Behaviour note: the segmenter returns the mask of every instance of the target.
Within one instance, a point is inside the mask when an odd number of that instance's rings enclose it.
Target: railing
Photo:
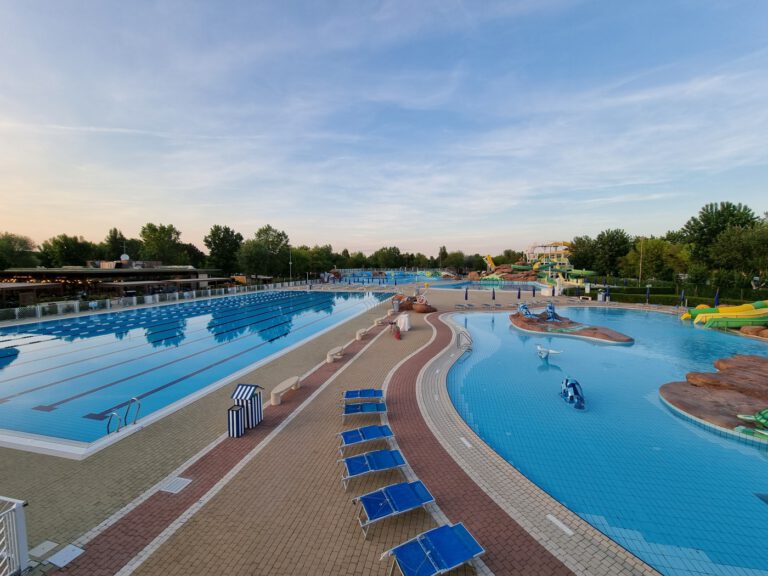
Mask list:
[[[457,341],[456,339],[457,346],[462,352],[471,351],[473,347],[473,341],[469,333],[465,331],[460,331],[457,336]]]
[[[27,569],[29,562],[26,528],[24,509],[26,502],[14,499],[0,497],[0,576],[17,576]]]
[[[141,296],[128,296],[100,300],[82,301],[77,300],[71,301],[53,302],[15,308],[0,309],[0,321],[10,321],[58,316],[68,314],[130,308],[135,306],[156,304],[177,301],[239,294],[312,284],[316,284],[318,280],[282,282],[264,285],[252,285],[179,292],[166,293]]]

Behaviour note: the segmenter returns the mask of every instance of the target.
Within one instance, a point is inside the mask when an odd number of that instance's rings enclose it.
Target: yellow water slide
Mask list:
[[[486,263],[491,271],[495,269],[496,267],[491,255],[486,255],[483,259]]]
[[[759,324],[761,319],[765,319],[768,323],[768,300],[763,300],[737,306],[722,306],[715,308],[705,308],[692,310],[683,317],[688,316],[693,318],[695,324],[703,324],[709,327],[738,327],[742,320],[744,325],[749,324]]]

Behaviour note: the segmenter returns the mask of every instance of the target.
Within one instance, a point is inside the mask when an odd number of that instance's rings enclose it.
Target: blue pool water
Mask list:
[[[709,575],[768,576],[768,451],[715,434],[674,414],[659,399],[658,388],[665,383],[684,380],[689,371],[714,371],[713,361],[734,354],[768,355],[767,344],[682,323],[673,316],[650,312],[590,308],[561,310],[564,315],[578,322],[605,326],[636,338],[633,346],[607,345],[571,338],[530,335],[514,330],[505,314],[460,315],[455,318],[471,332],[475,348],[451,369],[448,379],[449,392],[456,409],[481,438],[532,481],[591,524],[661,572],[677,576]],[[565,375],[577,379],[583,388],[587,410],[576,411],[559,397],[560,385]],[[563,351],[546,362],[537,358],[536,344]]]
[[[106,422],[113,410],[123,414],[130,399],[135,396],[141,400],[141,418],[151,414],[230,375],[356,315],[386,299],[387,293],[267,292],[59,320],[0,329],[0,428],[82,442],[92,442],[106,435]]]

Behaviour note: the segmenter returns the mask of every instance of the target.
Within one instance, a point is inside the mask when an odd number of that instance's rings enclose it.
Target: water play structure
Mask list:
[[[701,306],[690,309],[681,316],[681,320],[692,319],[695,324],[701,324],[709,328],[738,328],[744,326],[759,326],[768,325],[768,299],[738,306],[727,306],[711,307]]]
[[[563,353],[559,350],[549,349],[544,347],[540,345],[537,345],[537,354],[540,358],[544,360],[548,359],[550,355]]]
[[[567,403],[572,404],[575,409],[582,410],[585,408],[585,399],[580,384],[576,380],[566,377],[562,382],[560,395]]]

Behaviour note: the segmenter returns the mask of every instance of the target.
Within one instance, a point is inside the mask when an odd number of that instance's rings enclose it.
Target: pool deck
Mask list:
[[[481,574],[656,574],[653,570],[546,495],[484,445],[458,417],[447,398],[443,378],[454,358],[453,332],[438,316],[465,302],[463,290],[430,290],[428,297],[439,312],[425,316],[410,312],[413,329],[396,341],[385,328],[371,331],[360,343],[353,340],[355,332],[386,312],[385,303],[263,366],[241,380],[264,384],[267,392],[286,377],[305,375],[302,389],[287,394],[280,406],[266,406],[264,423],[241,439],[227,439],[225,413],[232,387],[227,386],[80,462],[0,448],[0,494],[27,500],[30,547],[49,539],[60,545],[71,543],[84,547],[86,552],[63,569],[61,574],[187,574],[220,573],[249,574],[387,574],[387,562],[378,560],[382,552],[443,521],[463,522],[488,551],[474,567]],[[340,399],[342,390],[361,387],[386,387],[391,427],[410,467],[408,474],[420,477],[436,498],[436,505],[373,526],[366,541],[357,525],[352,497],[403,479],[399,472],[390,472],[352,481],[347,492],[341,487],[336,432],[379,421],[372,416],[340,423]],[[176,495],[160,490],[166,479],[177,475],[193,481]],[[333,347],[350,343],[342,362],[325,364],[325,353]],[[498,291],[495,302],[508,311],[517,305],[516,294]],[[471,292],[470,303],[491,305],[491,293]],[[601,304],[554,299],[557,306]],[[55,574],[54,566],[42,562],[35,571]],[[454,573],[474,573],[471,567]],[[414,287],[399,287],[409,294]]]

